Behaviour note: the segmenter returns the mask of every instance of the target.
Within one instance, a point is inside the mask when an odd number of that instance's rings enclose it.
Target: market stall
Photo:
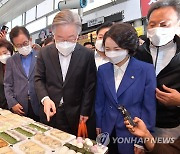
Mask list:
[[[77,138],[76,136],[67,133],[60,130],[56,129],[35,121],[31,119],[26,117],[20,116],[9,111],[0,109],[0,154],[52,154],[50,153],[57,154],[94,154],[92,153],[98,154],[102,154],[107,153],[108,149],[108,148],[102,145],[97,144],[96,142],[89,139],[88,138],[84,139],[80,137]]]

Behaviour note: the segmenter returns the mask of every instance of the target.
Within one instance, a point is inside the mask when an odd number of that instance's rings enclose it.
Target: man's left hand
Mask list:
[[[156,90],[156,97],[159,101],[165,105],[170,106],[180,106],[180,94],[177,90],[170,88],[169,88],[164,85],[163,84],[163,89],[167,92],[160,91],[157,87]]]
[[[80,115],[80,122],[83,121],[84,121],[85,124],[89,118],[88,116],[84,116]]]

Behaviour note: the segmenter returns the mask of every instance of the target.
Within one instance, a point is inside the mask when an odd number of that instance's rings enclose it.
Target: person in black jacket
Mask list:
[[[68,10],[64,10],[57,14],[54,19],[52,28],[54,33],[55,43],[45,47],[40,51],[37,61],[35,77],[35,86],[38,97],[41,102],[40,109],[40,120],[44,123],[52,126],[72,134],[77,135],[78,128],[79,122],[83,121],[87,124],[89,136],[91,138],[95,138],[95,130],[94,107],[95,88],[96,82],[96,67],[93,52],[77,43],[78,36],[81,30],[81,21],[79,15]]]
[[[176,137],[180,136],[180,108],[178,104],[178,95],[180,91],[180,38],[176,34],[178,28],[180,24],[180,2],[177,0],[165,0],[163,1],[159,1],[153,4],[150,9],[147,16],[148,20],[147,35],[149,39],[139,48],[139,50],[135,56],[137,59],[151,63],[153,63],[155,68],[157,79],[157,87],[156,91],[157,105],[157,114],[156,123],[155,136],[170,137]]]
[[[5,97],[4,91],[4,87],[3,83],[4,79],[5,68],[7,59],[13,54],[14,50],[13,46],[10,42],[5,39],[0,39],[0,108],[4,109],[8,109],[8,106],[7,101]]]

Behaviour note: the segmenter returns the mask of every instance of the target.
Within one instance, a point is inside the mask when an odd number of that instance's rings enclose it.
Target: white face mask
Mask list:
[[[104,52],[103,44],[103,40],[96,40],[95,46],[98,51],[103,52]]]
[[[21,48],[17,48],[18,52],[22,55],[25,56],[29,55],[32,50],[32,49],[31,45],[27,45],[29,46],[24,46]]]
[[[56,42],[56,47],[61,54],[65,56],[67,56],[73,52],[76,46],[76,43],[68,42]]]
[[[165,45],[174,39],[174,37],[176,33],[176,28],[174,27],[168,28],[156,27],[158,28],[153,28],[148,30],[147,32],[147,36],[150,40],[154,46],[161,46]]]
[[[11,55],[9,54],[3,54],[5,55],[1,55],[0,58],[0,62],[4,64],[6,64],[7,59],[11,57]]]
[[[125,59],[128,54],[127,50],[121,50],[117,51],[105,51],[105,54],[110,60],[113,64],[118,64],[120,62]]]

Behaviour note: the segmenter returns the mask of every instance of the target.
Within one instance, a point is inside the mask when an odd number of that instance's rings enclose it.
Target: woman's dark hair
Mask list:
[[[9,50],[11,55],[13,55],[14,49],[13,45],[8,41],[5,39],[0,39],[0,48],[3,47],[7,48],[7,50]]]
[[[128,50],[130,56],[133,56],[136,52],[137,49],[139,45],[139,41],[136,30],[131,25],[127,23],[119,23],[121,24],[116,24],[112,26],[108,32],[106,32],[105,36],[104,34],[103,42],[103,46],[105,46],[105,42],[108,37],[110,37],[120,48]]]
[[[164,0],[162,1],[158,1],[152,4],[152,5],[149,10],[147,15],[147,19],[149,19],[151,14],[152,14],[152,12],[158,9],[165,7],[169,7],[169,6],[174,8],[177,13],[179,20],[180,18],[180,1],[178,0]]]
[[[29,40],[30,39],[30,35],[29,32],[25,27],[21,26],[18,26],[14,27],[11,31],[9,36],[12,43],[14,44],[13,40],[14,38],[19,36],[19,35],[23,33],[28,39]]]

